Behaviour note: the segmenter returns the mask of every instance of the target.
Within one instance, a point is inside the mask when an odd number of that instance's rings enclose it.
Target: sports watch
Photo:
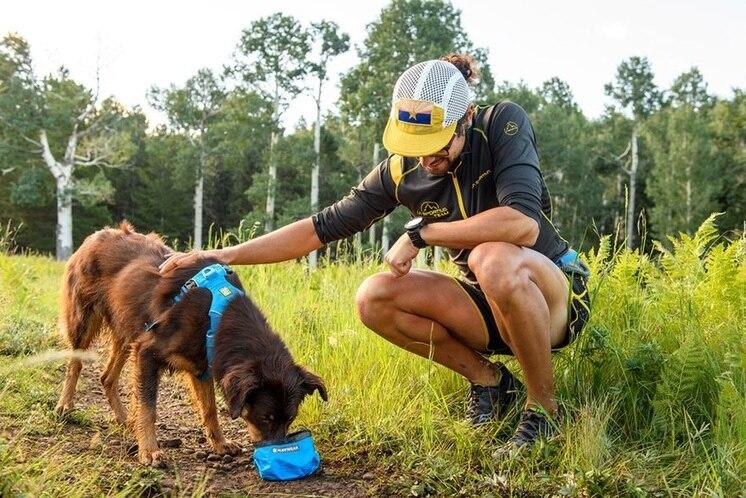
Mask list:
[[[423,217],[415,217],[407,222],[404,226],[410,239],[412,243],[416,248],[421,249],[427,247],[428,245],[422,238],[420,234],[420,230],[425,224]]]

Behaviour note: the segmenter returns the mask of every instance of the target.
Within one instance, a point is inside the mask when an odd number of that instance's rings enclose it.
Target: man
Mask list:
[[[516,400],[522,385],[502,363],[492,363],[486,358],[493,354],[513,354],[523,370],[527,393],[526,403],[511,444],[523,448],[555,433],[558,406],[554,397],[551,352],[572,342],[588,318],[587,269],[551,224],[551,202],[541,173],[534,132],[525,112],[511,102],[475,109],[468,84],[477,77],[477,68],[471,56],[454,54],[415,65],[403,73],[395,85],[391,112],[383,138],[384,146],[393,154],[376,167],[350,195],[312,216],[240,245],[209,252],[209,256],[229,264],[262,264],[293,259],[366,228],[402,204],[415,216],[385,257],[391,271],[366,278],[357,293],[358,313],[364,324],[395,345],[434,361],[466,377],[471,383],[466,416],[476,426],[502,416]],[[460,281],[442,273],[410,269],[418,251],[428,246],[446,247],[464,276]],[[163,264],[166,272],[201,253],[175,254]]]

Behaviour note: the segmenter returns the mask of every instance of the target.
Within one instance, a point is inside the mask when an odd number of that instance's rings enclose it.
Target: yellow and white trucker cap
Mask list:
[[[431,60],[414,65],[406,70],[398,79],[394,88],[391,112],[383,136],[384,147],[390,152],[407,157],[427,156],[440,150],[447,145],[455,131],[458,120],[464,116],[472,99],[471,92],[466,81],[456,66],[449,62],[440,60]]]

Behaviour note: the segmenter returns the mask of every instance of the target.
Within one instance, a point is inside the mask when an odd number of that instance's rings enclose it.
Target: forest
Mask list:
[[[534,89],[522,81],[499,80],[500,69],[489,65],[486,49],[474,45],[462,24],[459,10],[441,0],[393,0],[368,27],[364,42],[356,48],[334,22],[323,20],[305,26],[290,15],[279,13],[257,19],[236,35],[234,56],[169,87],[150,87],[148,104],[168,117],[165,125],[150,124],[143,109],[127,106],[76,81],[61,61],[57,73],[41,75],[34,71],[33,49],[20,33],[4,34],[0,49],[0,223],[15,234],[16,247],[66,258],[84,237],[101,227],[127,219],[142,231],[156,231],[178,246],[203,247],[210,233],[256,235],[310,215],[343,196],[387,153],[380,144],[394,81],[410,65],[455,51],[473,54],[481,64],[481,78],[474,90],[480,105],[509,99],[527,110],[538,137],[543,173],[554,202],[554,224],[575,247],[587,251],[606,233],[631,248],[649,249],[654,239],[667,244],[667,234],[691,234],[713,212],[721,213],[717,224],[722,234],[741,234],[746,218],[746,100],[743,89],[734,88],[728,97],[714,97],[698,67],[691,67],[664,87],[656,86],[653,64],[644,55],[622,59],[604,87],[609,102],[601,117],[588,118],[581,110],[568,83],[555,76]],[[340,97],[331,110],[321,110],[321,98],[329,89],[328,61],[349,50],[356,50],[360,60],[340,76]],[[408,214],[397,210],[358,240],[363,248],[379,250],[400,234]],[[316,123],[300,119],[288,128],[287,106],[305,92],[318,102]]]

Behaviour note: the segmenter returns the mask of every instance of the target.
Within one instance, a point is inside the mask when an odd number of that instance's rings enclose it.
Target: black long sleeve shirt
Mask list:
[[[461,220],[497,206],[509,206],[535,220],[539,226],[539,234],[535,244],[531,248],[554,260],[567,250],[568,245],[551,222],[552,210],[550,196],[541,172],[535,134],[526,112],[515,103],[506,101],[493,106],[478,108],[471,127],[467,130],[464,149],[449,172],[442,176],[432,175],[419,165],[418,159],[391,155],[375,167],[349,195],[313,216],[314,226],[321,241],[325,243],[347,237],[366,228],[388,214],[400,204],[406,206],[414,216],[423,216],[428,222]],[[467,265],[469,250],[449,250],[450,255],[468,280],[475,281]]]

